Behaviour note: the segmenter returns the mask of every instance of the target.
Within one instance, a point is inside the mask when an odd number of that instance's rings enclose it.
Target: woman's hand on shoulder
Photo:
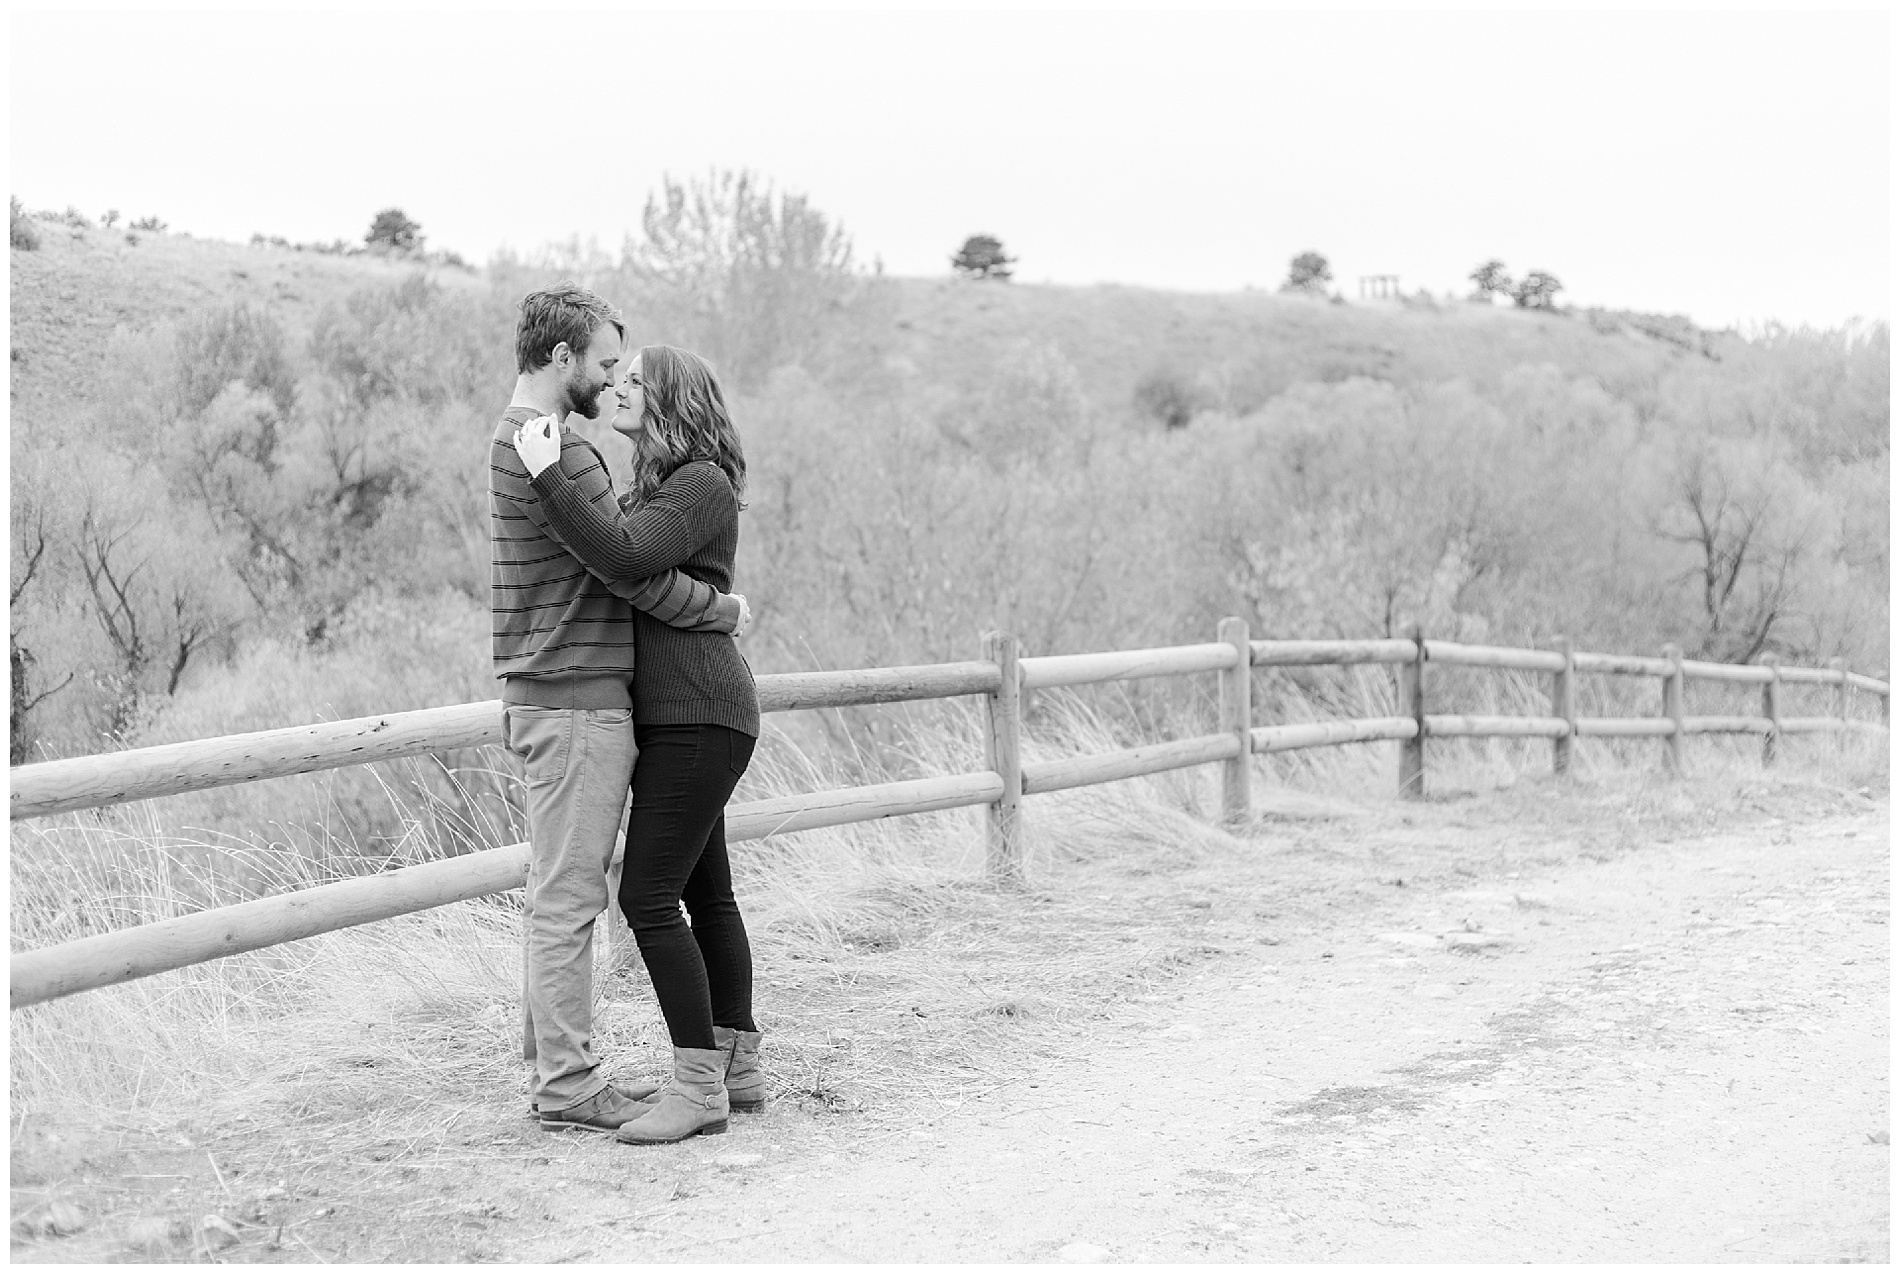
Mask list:
[[[550,415],[536,418],[519,427],[514,436],[514,445],[531,479],[559,460],[562,443],[561,435],[554,417]]]

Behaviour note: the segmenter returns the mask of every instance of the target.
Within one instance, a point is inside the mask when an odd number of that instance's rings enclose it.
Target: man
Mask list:
[[[551,529],[511,441],[519,425],[548,414],[562,422],[561,466],[591,503],[615,500],[604,462],[593,445],[566,426],[571,414],[592,420],[621,360],[626,334],[617,311],[586,289],[564,284],[523,298],[516,330],[517,385],[489,448],[494,665],[504,684],[504,744],[524,762],[530,849],[525,999],[536,1064],[532,1100],[543,1128],[609,1131],[645,1110],[636,1101],[652,1089],[624,1091],[606,1083],[591,1047],[593,921],[610,903],[606,880],[636,755],[629,697],[636,653],[634,607],[674,627],[737,633],[749,618],[743,598],[727,596],[674,569],[635,584],[609,585],[590,575]]]

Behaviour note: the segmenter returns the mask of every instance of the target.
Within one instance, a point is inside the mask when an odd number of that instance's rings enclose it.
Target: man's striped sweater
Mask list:
[[[739,602],[674,568],[641,579],[608,584],[588,572],[551,526],[511,440],[517,427],[543,413],[524,407],[509,407],[491,441],[489,472],[493,653],[497,676],[506,680],[506,702],[568,708],[629,708],[636,661],[634,608],[678,629],[730,633],[738,626]],[[610,479],[600,453],[586,440],[565,427],[559,464],[579,497],[608,511],[617,511]]]

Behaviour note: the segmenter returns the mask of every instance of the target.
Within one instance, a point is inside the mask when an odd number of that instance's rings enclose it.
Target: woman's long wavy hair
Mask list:
[[[639,350],[643,391],[642,427],[634,460],[632,492],[640,503],[652,498],[671,474],[687,462],[705,460],[724,470],[743,506],[746,465],[739,436],[730,419],[716,374],[710,364],[697,354],[671,346],[653,345]]]

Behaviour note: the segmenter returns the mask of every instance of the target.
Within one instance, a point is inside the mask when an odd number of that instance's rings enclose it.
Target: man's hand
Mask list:
[[[740,605],[740,615],[737,625],[732,634],[735,640],[744,636],[751,626],[753,616],[746,598],[739,594],[730,594]]]
[[[517,429],[513,441],[518,454],[532,479],[559,459],[562,444],[558,426],[552,415],[533,419]]]

